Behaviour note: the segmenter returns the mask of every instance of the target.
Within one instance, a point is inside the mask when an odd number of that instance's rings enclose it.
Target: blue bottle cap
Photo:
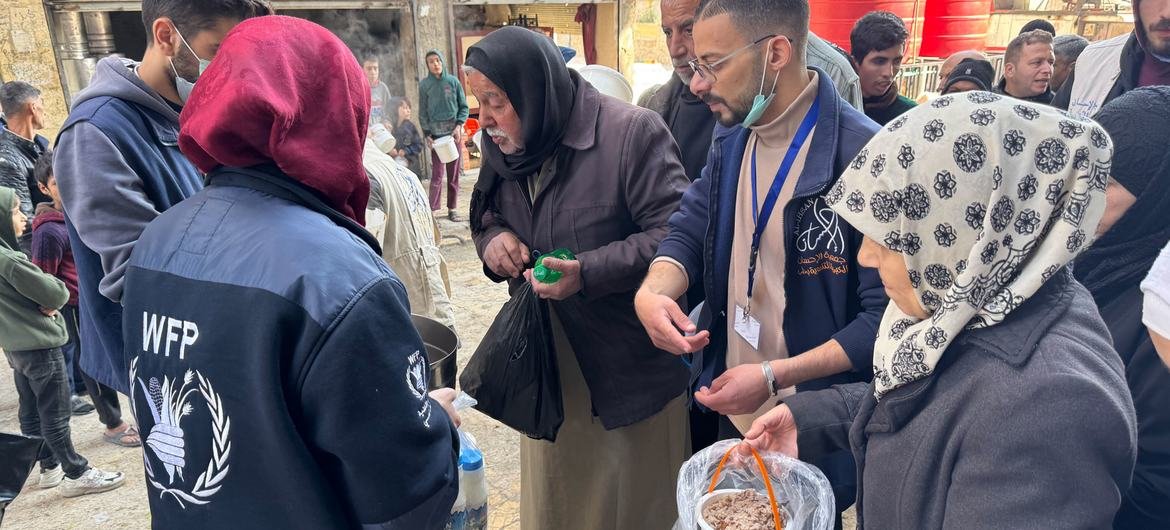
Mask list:
[[[479,451],[471,450],[464,450],[460,452],[459,464],[461,469],[466,472],[478,470],[483,467],[483,459],[482,455]]]

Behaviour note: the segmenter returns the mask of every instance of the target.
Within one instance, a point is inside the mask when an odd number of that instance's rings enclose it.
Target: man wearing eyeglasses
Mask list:
[[[700,0],[660,0],[661,25],[674,70],[669,82],[652,89],[643,96],[642,106],[654,111],[663,117],[680,149],[683,163],[689,179],[693,181],[699,177],[706,160],[716,119],[705,103],[688,89],[694,73],[688,63],[695,59],[692,31]],[[806,64],[823,69],[833,81],[842,98],[858,109],[862,108],[860,79],[845,54],[826,41],[810,33],[806,53]]]
[[[666,84],[650,90],[638,104],[659,114],[667,125],[680,151],[680,157],[688,178],[692,181],[698,178],[706,164],[716,123],[716,116],[702,99],[690,91],[690,84],[695,72],[689,64],[695,57],[692,33],[700,2],[696,0],[660,0],[662,29],[675,72]],[[862,109],[860,81],[845,52],[809,32],[805,53],[806,64],[820,68],[826,72],[843,99],[858,109]],[[692,448],[697,451],[708,446],[717,440],[717,415],[691,407],[691,420]],[[693,307],[704,299],[702,283],[697,282],[687,290],[685,302],[688,307]]]
[[[717,131],[703,175],[688,190],[634,303],[638,316],[657,347],[678,355],[693,354],[692,389],[698,404],[729,417],[721,429],[726,438],[746,431],[753,420],[793,392],[870,379],[872,348],[877,325],[888,302],[876,271],[859,267],[855,258],[863,236],[831,212],[825,201],[842,169],[853,161],[878,126],[842,100],[824,71],[805,64],[809,10],[807,0],[709,0],[698,14],[693,32],[695,52],[691,90],[707,104],[725,130]],[[833,483],[841,511],[853,503],[853,461],[846,452],[816,462]],[[707,296],[697,322],[690,321],[675,301],[692,283],[702,282]],[[897,164],[898,160],[867,160],[863,154],[853,164]]]

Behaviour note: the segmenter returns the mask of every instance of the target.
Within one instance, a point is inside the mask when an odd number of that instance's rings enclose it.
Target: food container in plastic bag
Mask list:
[[[835,507],[831,486],[822,472],[813,466],[778,453],[759,453],[745,445],[750,454],[746,455],[736,447],[743,443],[739,440],[723,440],[699,452],[682,465],[678,478],[677,497],[679,519],[673,530],[821,530],[833,527]]]

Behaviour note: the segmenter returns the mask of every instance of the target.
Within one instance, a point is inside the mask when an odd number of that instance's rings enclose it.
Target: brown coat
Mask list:
[[[676,209],[688,183],[674,141],[658,114],[603,95],[582,81],[562,144],[568,148],[554,171],[548,171],[534,201],[529,201],[528,182],[500,180],[483,221],[484,230],[474,239],[481,258],[489,241],[504,231],[512,231],[535,254],[566,247],[575,253],[582,266],[583,291],[561,302],[552,302],[565,328],[591,393],[594,409],[608,430],[650,418],[687,387],[688,371],[681,359],[654,347],[632,309],[634,295],[667,231],[667,220]],[[504,280],[485,268],[487,275],[495,281]]]

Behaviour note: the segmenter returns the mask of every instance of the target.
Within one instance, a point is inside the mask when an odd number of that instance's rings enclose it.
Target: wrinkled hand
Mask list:
[[[640,321],[657,348],[678,355],[693,353],[703,349],[710,341],[710,333],[706,330],[696,333],[697,328],[682,310],[676,301],[664,295],[657,294],[646,289],[640,289],[635,298],[635,311]],[[684,337],[684,333],[693,335]]]
[[[452,135],[457,145],[461,145],[464,141],[464,130],[462,125],[457,125],[455,129],[452,131]]]
[[[543,264],[545,268],[561,272],[562,276],[557,282],[550,284],[543,283],[534,279],[531,270],[525,271],[525,277],[533,286],[533,290],[541,299],[563,300],[577,293],[582,289],[581,266],[580,262],[576,260],[561,260],[550,256],[544,259]]]
[[[713,381],[710,387],[702,387],[695,395],[695,399],[705,406],[724,415],[750,414],[758,410],[771,395],[760,364],[746,364],[730,368]]]
[[[490,241],[484,251],[484,262],[492,272],[499,276],[510,278],[518,278],[526,267],[530,259],[529,249],[512,232],[502,232]]]
[[[783,404],[774,408],[754,421],[744,440],[758,451],[764,451],[779,452],[793,458],[798,458],[799,454],[797,441],[798,432],[794,417],[787,405]],[[740,450],[746,451],[746,447]]]
[[[429,397],[437,402],[447,414],[453,424],[457,429],[461,424],[461,417],[454,408],[453,403],[457,396],[456,390],[450,388],[442,388],[430,392]]]
[[[58,310],[43,307],[39,307],[40,312],[45,316],[50,318],[54,317],[58,314]]]

